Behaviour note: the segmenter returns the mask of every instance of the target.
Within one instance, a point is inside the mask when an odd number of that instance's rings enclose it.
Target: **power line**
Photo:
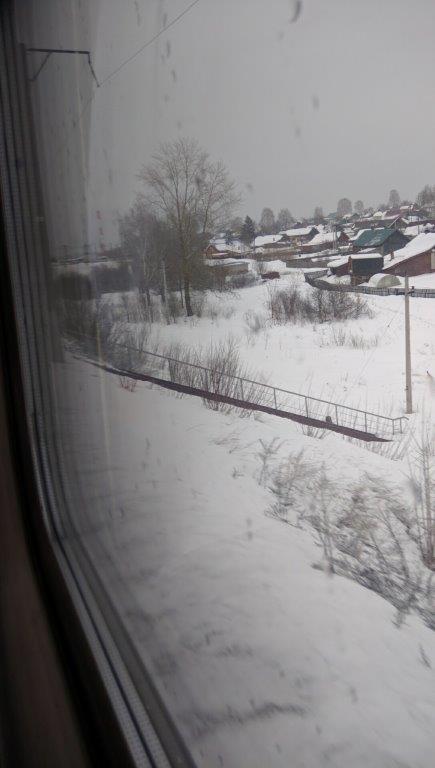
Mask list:
[[[200,0],[193,0],[182,12],[166,25],[157,33],[132,54],[119,64],[115,69],[99,82],[95,74],[91,61],[90,52],[86,51],[76,51],[79,53],[84,53],[88,54],[88,63],[98,88],[102,87],[108,82],[125,66],[160,37],[164,33],[167,31],[186,15],[192,8],[200,2]],[[96,95],[95,89],[94,91],[80,110],[75,119],[72,119],[72,124],[73,130],[80,123],[84,114]],[[64,149],[66,144],[64,140],[55,156],[56,158]],[[48,55],[44,60],[41,67],[36,74],[36,78],[40,71],[45,64],[50,54],[47,51]],[[37,50],[35,49],[27,49],[30,50]],[[72,51],[64,51],[67,52],[74,52]],[[58,52],[63,52],[63,48],[62,50]]]
[[[119,65],[108,75],[101,81],[100,85],[101,87],[118,73],[121,69],[160,37],[165,32],[169,29],[185,16],[192,8],[200,2],[200,0],[193,0],[183,11],[150,39],[143,44],[139,49],[132,54]]]

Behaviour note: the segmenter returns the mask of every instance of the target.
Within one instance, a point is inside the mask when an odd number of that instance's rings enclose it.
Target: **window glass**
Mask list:
[[[435,6],[423,0],[374,2],[161,0],[28,2],[16,6],[16,41],[22,58],[37,198],[40,252],[27,275],[37,357],[45,388],[38,415],[46,430],[56,512],[50,530],[77,553],[105,622],[123,659],[138,697],[148,706],[138,668],[142,666],[195,764],[204,768],[223,766],[433,766],[435,724],[435,584],[434,334],[435,318],[435,181],[431,168],[435,115],[433,98]]]

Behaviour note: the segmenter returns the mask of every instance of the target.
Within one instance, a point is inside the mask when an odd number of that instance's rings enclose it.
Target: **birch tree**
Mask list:
[[[208,154],[193,139],[179,139],[161,145],[160,150],[152,159],[151,163],[142,167],[138,176],[146,188],[146,198],[153,211],[157,216],[165,218],[176,235],[178,255],[187,315],[192,316],[191,290],[192,276],[196,264],[201,259],[208,237],[228,222],[239,201],[235,186],[222,162],[212,162]]]

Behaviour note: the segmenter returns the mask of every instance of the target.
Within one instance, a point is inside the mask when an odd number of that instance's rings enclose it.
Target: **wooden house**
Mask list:
[[[411,276],[435,272],[435,232],[421,233],[414,238],[404,247],[396,251],[389,256],[385,260],[383,271],[392,274],[402,276],[408,275]]]

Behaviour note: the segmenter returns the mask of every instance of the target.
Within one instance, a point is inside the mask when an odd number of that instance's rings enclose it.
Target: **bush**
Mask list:
[[[164,354],[171,359],[168,363],[169,377],[172,382],[204,390],[212,394],[217,394],[254,404],[259,403],[268,404],[270,397],[269,390],[265,384],[252,382],[253,376],[251,371],[244,367],[241,363],[237,345],[233,338],[229,337],[226,341],[211,345],[205,350],[198,352],[183,344],[173,344],[166,349]],[[211,399],[205,397],[203,402],[209,409],[229,412],[236,406]],[[242,415],[250,412],[246,409],[240,409]],[[249,380],[242,383],[241,379]]]
[[[374,348],[379,345],[379,338],[377,335],[368,337],[363,335],[364,334],[349,333],[343,328],[334,328],[331,329],[329,337],[322,336],[319,341],[319,345],[323,347],[336,346],[343,347],[347,346],[356,349],[366,350]]]
[[[246,312],[244,316],[245,322],[248,328],[250,334],[257,335],[265,329],[266,323],[266,319],[264,315],[261,315],[251,310]]]
[[[252,286],[258,281],[255,276],[252,272],[248,272],[244,274],[234,275],[229,277],[227,281],[227,285],[232,288],[239,289]]]
[[[235,312],[235,308],[233,304],[225,303],[225,299],[223,302],[219,301],[218,303],[212,302],[207,301],[203,310],[203,316],[204,316],[212,320],[216,320],[220,318],[229,319],[233,316]]]
[[[281,289],[269,288],[267,304],[273,323],[282,324],[286,322],[301,323],[323,323],[338,320],[355,319],[365,315],[370,316],[371,312],[365,300],[361,296],[343,292],[332,292],[315,289],[310,293],[301,293],[295,285],[285,290]]]
[[[173,292],[167,292],[166,302],[163,308],[163,314],[167,323],[168,324],[172,323],[176,323],[178,318],[185,315],[185,311],[180,297],[177,293]]]

